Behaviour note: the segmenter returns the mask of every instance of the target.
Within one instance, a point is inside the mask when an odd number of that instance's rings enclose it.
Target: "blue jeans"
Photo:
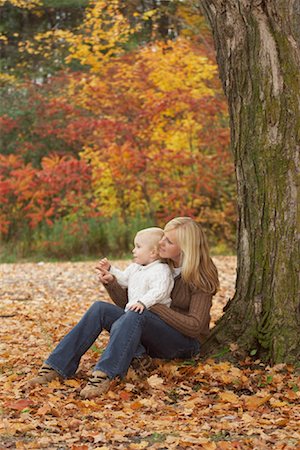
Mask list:
[[[182,358],[190,358],[199,352],[199,341],[185,336],[167,324],[158,316],[145,309],[142,314],[131,311],[124,312],[122,308],[109,303],[97,301],[91,306],[78,323],[60,342],[45,362],[66,378],[73,376],[78,368],[82,355],[91,347],[103,329],[110,333],[110,338],[107,346],[93,370],[100,370],[112,378],[117,376],[124,377],[128,370],[132,358],[147,353],[152,357],[165,359]]]

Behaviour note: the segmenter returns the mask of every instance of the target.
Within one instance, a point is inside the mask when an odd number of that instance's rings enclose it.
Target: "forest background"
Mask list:
[[[134,234],[139,228],[156,224],[160,226],[176,215],[193,216],[205,228],[215,254],[234,252],[236,211],[234,167],[229,148],[229,130],[227,106],[218,76],[212,36],[194,1],[38,0],[1,0],[1,66],[0,84],[1,94],[0,119],[1,134],[0,167],[0,206],[1,260],[7,262],[25,258],[71,259],[107,255],[123,257],[130,251]]]

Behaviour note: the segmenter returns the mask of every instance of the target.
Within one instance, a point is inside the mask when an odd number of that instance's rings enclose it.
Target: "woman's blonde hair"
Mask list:
[[[182,268],[181,275],[184,281],[194,287],[199,288],[205,292],[215,294],[219,288],[218,274],[217,269],[210,256],[206,237],[201,226],[189,217],[177,217],[168,222],[165,227],[164,231],[176,230],[177,241],[182,251],[182,258],[181,262]]]

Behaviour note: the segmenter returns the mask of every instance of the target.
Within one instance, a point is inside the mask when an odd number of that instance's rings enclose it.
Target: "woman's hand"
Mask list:
[[[104,269],[100,269],[97,265],[96,269],[98,272],[98,278],[101,283],[105,285],[108,284],[113,281],[114,277],[111,273]]]
[[[131,305],[128,307],[128,310],[132,311],[137,312],[140,314],[144,311],[145,307],[142,303],[138,302],[138,303]]]

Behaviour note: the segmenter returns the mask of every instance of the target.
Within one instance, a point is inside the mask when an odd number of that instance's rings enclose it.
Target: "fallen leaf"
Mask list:
[[[78,388],[81,386],[80,382],[76,380],[70,379],[68,379],[64,381],[64,384],[71,387]]]
[[[248,397],[244,399],[244,403],[246,408],[250,410],[255,410],[267,402],[272,398],[272,394],[270,394],[263,397],[255,396]]]
[[[32,400],[28,399],[22,399],[14,401],[5,403],[5,407],[16,410],[22,410],[28,407],[33,405],[33,404]]]
[[[130,392],[125,391],[121,391],[119,395],[122,400],[128,400],[132,397],[132,393]]]
[[[240,402],[240,400],[238,396],[232,392],[230,391],[224,391],[219,394],[219,399],[224,402],[232,403],[236,404]]]
[[[146,379],[148,383],[152,388],[157,388],[161,387],[161,386],[164,382],[164,380],[156,374],[155,374]]]
[[[141,402],[137,401],[134,402],[130,404],[130,408],[133,410],[137,410],[143,407],[143,404]]]

